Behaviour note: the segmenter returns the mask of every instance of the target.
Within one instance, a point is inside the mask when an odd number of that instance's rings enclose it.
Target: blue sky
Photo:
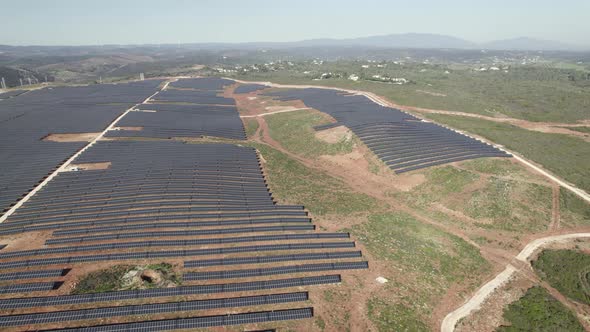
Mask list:
[[[25,45],[134,44],[157,43],[276,41],[292,41],[316,38],[346,38],[395,33],[416,32],[447,34],[479,42],[525,36],[590,46],[590,0],[496,0],[492,1],[468,0],[414,0],[410,1],[386,0],[339,1],[303,0],[279,1],[253,0],[233,1],[184,0],[102,1],[70,0],[20,0],[16,1],[0,0],[0,44]]]

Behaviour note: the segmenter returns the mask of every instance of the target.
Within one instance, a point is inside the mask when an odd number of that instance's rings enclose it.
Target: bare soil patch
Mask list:
[[[60,133],[58,134],[50,134],[41,140],[47,141],[58,142],[90,142],[94,140],[101,133]]]
[[[109,169],[112,164],[111,162],[100,162],[98,163],[90,163],[72,164],[68,167],[70,171],[79,170],[100,170]]]
[[[352,133],[347,127],[343,126],[339,126],[334,128],[318,131],[315,134],[316,138],[325,142],[332,144],[338,143],[342,141],[350,141],[352,138]]]
[[[503,309],[508,305],[516,301],[524,295],[527,289],[533,286],[534,282],[529,279],[524,275],[517,273],[513,279],[495,291],[482,305],[482,309],[471,314],[457,324],[455,332],[482,331],[495,331],[498,326],[506,323],[503,318]]]

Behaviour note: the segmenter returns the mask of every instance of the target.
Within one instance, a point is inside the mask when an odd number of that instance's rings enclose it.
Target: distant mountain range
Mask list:
[[[477,43],[451,36],[446,35],[419,33],[407,33],[403,34],[395,34],[344,39],[315,39],[289,43],[283,43],[292,46],[358,46],[388,48],[431,48],[438,49],[442,48],[457,49],[479,49],[502,50],[527,50],[531,51],[542,50],[589,50],[590,46],[586,47],[554,41],[537,39],[525,37],[501,40],[484,43]]]
[[[523,37],[493,41],[484,43],[478,43],[448,35],[421,33],[403,33],[355,38],[339,39],[313,39],[290,42],[249,42],[235,43],[219,42],[172,44],[119,45],[64,46],[20,46],[0,45],[0,58],[3,52],[10,52],[21,51],[36,52],[59,51],[79,54],[79,49],[97,51],[105,51],[109,49],[134,48],[177,48],[182,47],[190,49],[258,49],[262,48],[275,49],[321,47],[354,47],[396,49],[426,49],[501,50],[542,51],[590,51],[590,45],[576,45],[555,41]]]

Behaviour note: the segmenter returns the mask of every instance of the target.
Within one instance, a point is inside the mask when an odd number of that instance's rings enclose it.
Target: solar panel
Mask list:
[[[314,253],[282,255],[255,256],[253,257],[241,257],[218,259],[213,259],[189,261],[184,261],[184,268],[193,268],[210,266],[223,265],[259,264],[289,261],[310,260],[338,259],[345,258],[351,258],[362,257],[362,253],[359,251],[346,251],[342,252]]]
[[[198,317],[148,321],[144,322],[130,323],[125,323],[106,325],[99,325],[87,327],[82,327],[69,329],[51,330],[52,331],[90,331],[94,332],[107,331],[111,332],[118,331],[157,331],[187,329],[193,329],[232,325],[263,323],[264,322],[313,318],[313,308],[301,308],[299,309],[290,309],[271,311],[244,313],[240,313],[223,315]]]
[[[397,173],[405,172],[446,163],[468,159],[484,157],[510,157],[510,155],[484,143],[435,124],[421,121],[413,116],[396,109],[379,105],[364,96],[356,95],[348,95],[342,92],[324,89],[312,88],[270,92],[264,95],[273,96],[283,101],[292,100],[301,100],[308,106],[331,115],[337,122],[316,126],[315,130],[324,130],[342,125],[346,126],[360,138],[373,152]],[[451,154],[449,148],[463,152],[462,156]],[[393,162],[392,158],[405,157],[404,161],[399,163]],[[435,147],[441,148],[438,153],[432,153]],[[477,153],[484,149],[490,153]]]
[[[41,291],[48,291],[52,290],[57,289],[62,285],[62,282],[40,282],[36,283],[31,283],[15,284],[3,286],[0,286],[0,294],[19,293],[27,293]]]
[[[72,295],[2,299],[0,299],[0,309],[5,310],[9,309],[39,307],[101,302],[110,301],[118,301],[159,297],[165,297],[186,295],[207,294],[244,291],[251,290],[261,290],[327,284],[340,283],[341,279],[340,275],[327,275],[322,276],[295,278],[223,284],[200,285],[192,286],[184,286],[172,288],[162,288],[138,290],[131,290],[112,292]]]
[[[309,264],[263,268],[251,269],[229,270],[201,272],[190,272],[184,274],[183,279],[187,281],[206,280],[216,279],[239,278],[255,277],[291,273],[303,273],[323,271],[334,270],[363,269],[367,269],[369,264],[365,261],[363,262],[337,262],[331,263]]]
[[[27,279],[45,278],[54,277],[58,277],[65,276],[71,269],[55,269],[53,270],[48,270],[26,271],[20,271],[16,272],[4,273],[0,274],[0,281],[18,280]]]
[[[308,301],[308,292],[298,292],[296,293],[288,293],[213,299],[153,304],[133,305],[86,309],[78,310],[60,311],[0,316],[0,326],[4,327],[28,325],[43,323],[65,322],[88,319],[101,319],[115,317],[145,315],[189,311],[250,306],[270,305],[302,301]]]

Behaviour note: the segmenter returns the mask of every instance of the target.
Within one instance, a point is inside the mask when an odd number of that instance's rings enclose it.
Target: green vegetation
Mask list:
[[[95,271],[90,273],[81,278],[72,292],[74,294],[96,293],[114,291],[122,288],[123,285],[122,276],[133,269],[135,266],[127,265],[116,265],[106,269],[97,271]]]
[[[553,297],[542,287],[531,287],[522,298],[508,306],[504,311],[504,319],[508,321],[511,325],[498,327],[497,331],[501,332],[534,331],[543,332],[566,331],[570,332],[579,331],[584,331],[583,327],[572,312]]]
[[[496,143],[501,144],[512,150],[517,151],[527,158],[538,163],[555,174],[575,184],[584,190],[590,191],[590,144],[578,138],[560,134],[550,134],[526,130],[515,126],[467,117],[432,114],[428,116],[439,122],[447,124],[458,129],[464,130],[487,138]]]
[[[172,265],[167,263],[160,263],[158,264],[152,264],[144,266],[120,265],[116,265],[105,269],[91,272],[81,278],[72,292],[74,294],[96,293],[130,289],[162,287],[168,287],[180,284],[181,280],[174,270]],[[158,278],[158,280],[149,280],[143,277],[142,273],[149,270],[152,272],[152,276]]]
[[[588,96],[590,86],[586,75],[587,71],[582,68],[551,68],[551,63],[545,66],[511,65],[508,70],[478,72],[481,65],[468,66],[460,63],[442,64],[430,64],[407,62],[402,65],[391,62],[383,62],[379,68],[374,64],[369,64],[369,68],[361,68],[368,63],[364,61],[348,61],[325,62],[321,65],[301,64],[292,68],[264,73],[249,72],[237,75],[239,79],[269,81],[286,84],[322,85],[361,90],[373,92],[401,104],[420,107],[474,113],[492,116],[499,115],[534,121],[573,122],[589,118],[590,100]],[[375,74],[390,77],[401,77],[411,80],[411,84],[395,85],[365,80]],[[332,79],[312,80],[324,72],[334,72]],[[362,79],[356,82],[345,79],[354,72]],[[570,80],[572,73],[580,79]]]
[[[560,210],[562,217],[565,221],[572,221],[576,224],[590,224],[590,204],[580,198],[571,192],[562,188],[560,191]]]
[[[389,331],[393,332],[402,331],[429,331],[428,327],[413,311],[402,305],[389,303],[381,299],[373,298],[367,304],[369,317],[375,324],[380,332],[385,332]]]
[[[562,127],[571,130],[572,130],[584,133],[590,134],[590,127]]]
[[[243,119],[243,120],[247,137],[250,138],[255,134],[259,127],[259,125],[258,121],[254,118],[247,118]]]
[[[572,299],[583,303],[590,304],[590,286],[589,282],[590,272],[590,255],[580,252],[572,250],[544,250],[532,264],[537,273],[553,287],[568,297]]]
[[[467,216],[477,221],[480,227],[514,231],[520,231],[524,230],[535,231],[543,230],[550,222],[552,203],[552,195],[551,188],[541,185],[512,179],[510,175],[521,173],[523,169],[507,160],[487,158],[464,163],[461,169],[449,165],[441,167],[424,170],[427,181],[407,192],[396,193],[395,195],[416,209],[426,210],[434,204],[438,204]]]
[[[412,271],[424,274],[424,279],[434,281],[440,285],[447,285],[453,282],[460,281],[474,273],[488,267],[487,263],[480,255],[477,249],[460,238],[445,232],[433,226],[418,221],[410,215],[403,213],[388,213],[370,215],[367,223],[353,227],[352,231],[361,242],[370,250],[372,254],[384,260],[395,262],[396,266],[408,267],[407,271]]]
[[[262,144],[256,144],[255,146],[261,153],[265,161],[268,171],[267,176],[274,196],[284,201],[305,205],[312,213],[320,215],[329,214],[338,214],[345,215],[358,212],[373,211],[379,208],[376,200],[364,194],[355,193],[341,181],[331,177],[323,172],[310,169],[298,161],[274,149]]]
[[[400,271],[404,271],[402,276],[393,275],[388,277],[391,281],[385,285],[382,294],[397,293],[395,297],[378,295],[370,299],[368,303],[369,316],[381,331],[402,331],[427,330],[425,323],[432,312],[432,309],[453,283],[472,283],[468,280],[489,270],[490,266],[481,256],[478,250],[460,238],[445,232],[431,225],[423,223],[404,213],[371,214],[366,223],[352,227],[351,231],[373,256]],[[407,283],[407,278],[412,279],[411,283]]]
[[[520,165],[511,162],[511,160],[506,158],[481,158],[473,160],[467,161],[462,163],[460,167],[477,172],[500,176],[504,176],[523,175],[530,176],[530,174]]]
[[[292,112],[282,113],[266,116],[265,119],[269,126],[269,134],[284,147],[288,150],[295,153],[310,157],[329,154],[328,155],[350,153],[354,143],[351,137],[343,137],[338,143],[332,144],[321,141],[315,137],[316,131],[312,128],[315,126],[328,123],[326,116],[316,111],[303,110]]]

